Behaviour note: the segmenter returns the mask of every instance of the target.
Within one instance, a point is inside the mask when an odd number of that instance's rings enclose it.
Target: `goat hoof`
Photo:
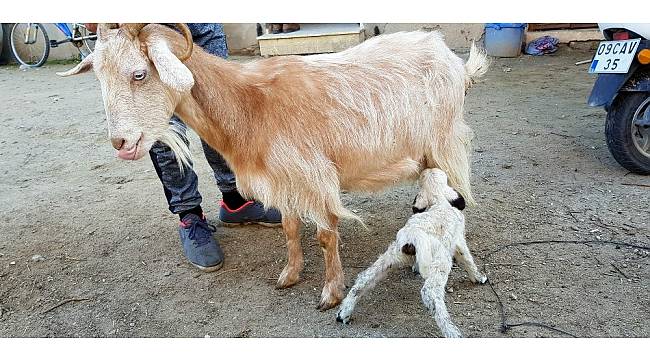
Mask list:
[[[317,305],[317,309],[321,311],[325,311],[335,307],[342,301],[339,299],[322,299],[318,306]]]
[[[345,286],[343,281],[338,282],[334,281],[332,282],[327,282],[322,290],[320,303],[317,307],[318,310],[323,311],[330,309],[340,304],[343,298],[343,294]]]
[[[276,288],[278,289],[282,289],[290,287],[298,283],[299,279],[299,274],[296,272],[287,271],[286,268],[280,275],[276,284]]]
[[[288,288],[294,285],[298,282],[299,279],[297,277],[295,280],[287,281],[282,281],[280,278],[276,284],[276,289],[283,289]]]

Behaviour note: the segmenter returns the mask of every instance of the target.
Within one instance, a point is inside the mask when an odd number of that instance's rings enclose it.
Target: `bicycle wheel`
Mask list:
[[[16,23],[12,28],[10,36],[11,47],[13,54],[17,61],[26,66],[33,67],[38,67],[44,64],[49,55],[50,49],[49,38],[42,24],[38,23]]]
[[[94,38],[88,38],[83,40],[83,46],[79,47],[79,51],[82,57],[82,59],[89,55],[93,52],[95,47],[96,35],[91,32],[83,25],[79,25],[79,33],[81,37],[89,37],[94,34]]]

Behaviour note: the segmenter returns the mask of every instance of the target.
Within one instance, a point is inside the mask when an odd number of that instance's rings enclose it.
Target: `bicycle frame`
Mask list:
[[[50,47],[56,47],[61,44],[69,42],[77,42],[85,40],[96,40],[97,37],[96,34],[84,36],[74,36],[79,33],[75,30],[84,25],[77,24],[76,22],[71,30],[67,23],[54,23],[55,26],[64,34],[66,38],[62,40],[50,40]],[[28,28],[25,34],[24,44],[32,44],[36,42],[36,37],[38,32],[33,30],[37,25],[34,23],[28,23]]]
[[[77,29],[81,26],[83,26],[76,23],[73,25],[73,29],[70,29],[67,23],[55,23],[55,26],[67,37],[62,40],[50,40],[50,47],[56,47],[61,44],[69,42],[77,42],[89,39],[92,40],[96,40],[97,37],[96,34],[84,36],[74,36],[78,34]]]
[[[60,31],[64,33],[64,35],[68,38],[72,38],[72,32],[69,27],[67,23],[55,23],[55,25]]]
[[[28,28],[25,34],[25,38],[24,43],[27,44],[32,44],[36,42],[36,37],[38,33],[37,31],[32,31],[33,28],[37,26],[36,24],[32,23],[28,23]]]

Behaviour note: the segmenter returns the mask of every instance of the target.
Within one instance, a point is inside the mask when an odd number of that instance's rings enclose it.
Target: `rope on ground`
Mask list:
[[[509,247],[522,246],[541,244],[560,243],[583,244],[608,244],[646,250],[650,252],[650,247],[646,246],[608,240],[585,240],[581,241],[575,240],[545,240],[541,241],[517,242],[504,245],[488,253],[483,260],[487,265],[487,261],[492,255]],[[513,324],[508,323],[504,304],[490,280],[490,275],[488,274],[486,266],[485,264],[483,267],[485,273],[488,278],[487,282],[498,303],[501,320],[500,332],[505,333],[512,328],[522,326],[533,326],[543,328],[557,332],[576,338],[576,335],[549,325],[541,323],[529,321]]]
[[[584,244],[590,244],[594,243],[599,244],[610,244],[640,249],[650,251],[650,247],[646,246],[608,240],[546,240],[539,240],[541,241],[518,242],[507,244],[500,247],[492,251],[484,257],[487,258],[496,253],[510,247],[517,246],[533,245],[537,244],[552,243],[561,243]]]
[[[45,314],[55,309],[68,303],[73,302],[88,301],[92,299],[88,298],[70,298],[65,300],[64,300],[57,304],[49,308],[41,313],[41,314]]]
[[[505,334],[510,328],[521,326],[533,326],[545,328],[554,331],[576,338],[579,337],[568,332],[554,327],[546,324],[535,322],[529,321],[520,323],[512,324],[508,323],[505,311],[505,307],[492,283],[489,279],[490,277],[484,265],[484,271],[488,278],[487,283],[495,296],[496,297],[500,312],[501,320],[500,332]]]

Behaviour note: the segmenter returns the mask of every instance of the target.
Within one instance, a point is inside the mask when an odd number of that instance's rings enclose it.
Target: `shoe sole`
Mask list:
[[[193,265],[202,271],[206,273],[208,273],[216,271],[222,268],[224,263],[222,260],[222,262],[216,265],[207,267],[191,263]]]
[[[242,226],[253,225],[260,225],[269,228],[275,228],[280,227],[283,225],[280,223],[275,223],[257,222],[249,221],[251,222],[230,223],[219,220],[220,225],[224,227],[228,227],[233,228]]]

